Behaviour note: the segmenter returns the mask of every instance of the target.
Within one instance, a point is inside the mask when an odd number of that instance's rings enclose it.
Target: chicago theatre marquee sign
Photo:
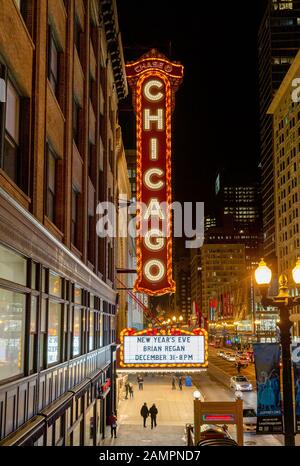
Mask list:
[[[183,66],[177,63],[171,62],[153,48],[149,53],[144,55],[137,61],[126,65],[127,78],[133,94],[133,102],[136,114],[137,124],[137,256],[137,277],[134,287],[135,291],[145,293],[149,295],[160,295],[175,291],[175,283],[172,277],[172,213],[169,207],[172,202],[171,171],[171,117],[175,102],[175,93],[183,77]]]

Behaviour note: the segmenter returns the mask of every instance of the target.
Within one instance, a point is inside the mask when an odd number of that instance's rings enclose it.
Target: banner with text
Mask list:
[[[283,426],[281,402],[280,391],[280,346],[276,343],[255,343],[253,347],[255,362],[255,366],[257,390],[257,433],[271,434],[283,432]]]
[[[300,434],[300,343],[296,343],[292,345],[292,358],[294,378],[295,401],[295,408],[296,428],[296,432]]]
[[[141,331],[137,331],[129,328],[121,331],[120,338],[120,367],[133,368],[168,368],[172,369],[183,368],[198,368],[207,367],[207,333],[205,329],[199,328],[193,329],[193,332],[177,328],[165,329],[161,328],[145,329]]]

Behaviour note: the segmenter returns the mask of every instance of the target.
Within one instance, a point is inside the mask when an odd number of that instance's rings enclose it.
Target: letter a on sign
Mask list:
[[[183,66],[170,61],[156,50],[152,49],[149,53],[142,56],[138,61],[126,64],[126,70],[128,82],[133,91],[137,125],[137,202],[147,206],[143,211],[139,211],[137,221],[139,226],[137,240],[137,278],[134,286],[135,292],[141,292],[151,295],[159,295],[175,292],[175,283],[172,276],[172,221],[171,214],[172,192],[171,180],[172,176],[171,157],[171,117],[175,102],[175,93],[183,78]],[[153,225],[159,234],[158,238],[153,237]],[[161,207],[162,203],[166,207]]]

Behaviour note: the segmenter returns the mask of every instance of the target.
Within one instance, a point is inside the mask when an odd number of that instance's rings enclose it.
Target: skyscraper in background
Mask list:
[[[259,91],[260,113],[260,155],[262,174],[262,199],[264,243],[264,256],[276,267],[275,238],[274,186],[273,148],[272,125],[272,117],[266,113],[276,91],[279,87],[300,46],[300,1],[267,0],[266,8],[259,28],[258,41]]]
[[[239,243],[245,245],[246,265],[247,270],[251,270],[257,266],[257,262],[261,256],[262,234],[261,207],[261,193],[258,173],[254,176],[243,172],[239,173],[228,168],[227,169],[221,168],[218,173],[215,182],[215,197],[214,202],[215,204],[216,226],[205,229],[205,243],[226,243],[230,244]]]

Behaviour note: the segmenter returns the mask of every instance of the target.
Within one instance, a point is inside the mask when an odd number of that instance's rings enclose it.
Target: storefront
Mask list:
[[[77,282],[75,275],[68,279],[64,275],[42,263],[25,256],[16,250],[0,243],[0,399],[4,400],[3,408],[0,412],[0,438],[4,443],[8,441],[12,444],[64,445],[94,444],[105,435],[106,413],[111,414],[113,399],[107,398],[105,408],[102,401],[97,399],[96,387],[110,377],[113,385],[115,358],[115,332],[116,306],[96,293],[99,287],[85,276],[84,284]],[[36,428],[29,420],[37,418],[47,424],[44,434],[37,439]],[[90,437],[85,426],[87,417],[90,427],[98,417],[102,420],[93,427],[93,432],[98,429],[101,434]],[[86,395],[79,396],[76,391],[79,385],[84,383]],[[77,401],[66,407],[66,401],[75,397]],[[91,381],[96,370],[99,375],[95,381]],[[77,270],[72,262],[69,267]],[[15,438],[10,437],[15,432]]]
[[[106,416],[106,397],[110,389],[109,387],[99,396],[99,387],[104,386],[105,375],[105,371],[101,370],[96,372],[93,377],[69,391],[57,400],[50,406],[40,412],[39,415],[28,422],[20,429],[9,436],[0,443],[1,446],[21,445],[42,446],[95,446],[100,445],[105,432]]]

